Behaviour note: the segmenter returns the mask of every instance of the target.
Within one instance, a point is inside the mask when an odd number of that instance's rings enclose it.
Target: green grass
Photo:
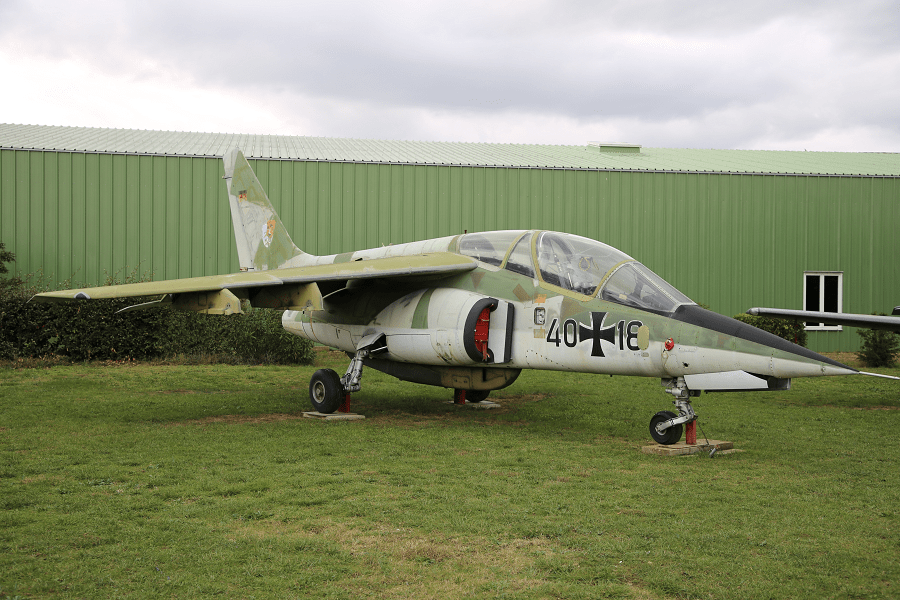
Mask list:
[[[900,596],[900,445],[900,388],[895,381],[859,377],[795,380],[791,392],[703,395],[695,401],[703,436],[734,441],[744,452],[725,456],[669,458],[641,454],[651,414],[671,406],[657,380],[526,371],[512,387],[492,394],[502,409],[474,410],[449,405],[450,391],[399,382],[367,369],[352,408],[368,417],[358,422],[323,422],[302,418],[312,367],[185,366],[140,364],[132,366],[60,366],[0,371],[0,597],[198,598],[890,598]],[[342,371],[348,361],[337,354],[323,354],[320,361]]]

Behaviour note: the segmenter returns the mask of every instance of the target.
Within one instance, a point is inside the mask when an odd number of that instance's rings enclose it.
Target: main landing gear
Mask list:
[[[358,351],[352,360],[345,375],[340,377],[333,369],[321,369],[316,371],[311,378],[309,388],[310,399],[314,410],[322,414],[330,414],[336,412],[350,412],[350,396],[352,392],[359,391],[363,365],[364,351]],[[454,404],[480,403],[487,399],[490,390],[474,390],[454,389]]]
[[[318,413],[327,414],[335,412],[350,412],[350,394],[360,390],[364,359],[387,351],[385,336],[381,334],[374,334],[361,339],[345,374],[340,377],[333,369],[321,369],[316,371],[310,380],[309,391],[310,399],[313,407]]]
[[[318,413],[327,414],[335,412],[344,404],[349,408],[349,400],[350,394],[345,392],[340,377],[333,369],[320,369],[315,372],[310,380],[309,391],[312,406]]]
[[[316,371],[310,380],[309,393],[312,406],[318,413],[327,414],[336,412],[350,412],[350,395],[361,388],[360,380],[362,375],[363,360],[368,354],[368,350],[359,350],[354,356],[344,376],[339,376],[333,369],[321,369]]]
[[[675,397],[674,403],[679,414],[669,411],[661,411],[655,414],[650,422],[649,428],[651,436],[656,442],[662,445],[669,445],[677,443],[681,438],[686,423],[688,431],[685,443],[696,444],[696,434],[695,423],[697,416],[692,409],[690,397],[700,396],[700,390],[688,390],[683,377],[673,379],[665,379],[661,381],[666,387],[665,391]]]
[[[374,334],[361,339],[346,372],[342,377],[332,369],[320,369],[313,374],[309,386],[310,401],[315,411],[322,414],[330,414],[336,412],[350,413],[350,394],[360,390],[362,373],[365,360],[388,351],[384,334]],[[454,389],[454,400],[455,404],[480,403],[487,399],[491,390]],[[445,382],[440,380],[434,381],[403,377],[403,373],[393,373],[401,379],[434,385],[440,385]],[[519,373],[515,371],[511,377],[500,378],[509,385]]]

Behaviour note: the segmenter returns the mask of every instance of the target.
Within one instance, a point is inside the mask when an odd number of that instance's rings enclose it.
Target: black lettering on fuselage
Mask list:
[[[590,340],[592,344],[591,356],[605,357],[601,342],[607,342],[615,349],[622,351],[628,350],[637,352],[640,348],[637,343],[638,331],[643,324],[640,320],[626,321],[621,319],[616,324],[604,327],[603,323],[608,312],[591,312],[592,323],[590,328],[583,325],[571,318],[565,320],[560,328],[558,318],[552,319],[545,341],[558,347],[562,344],[569,348],[573,348],[580,343]]]

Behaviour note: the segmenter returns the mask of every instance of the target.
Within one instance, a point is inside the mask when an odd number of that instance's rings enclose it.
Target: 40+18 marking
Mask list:
[[[640,321],[636,320],[629,321],[621,320],[614,325],[602,328],[602,322],[605,317],[605,313],[592,313],[593,324],[592,328],[585,327],[574,319],[566,319],[559,328],[559,319],[555,318],[552,320],[546,338],[546,342],[555,344],[558,348],[562,343],[571,348],[584,341],[591,340],[594,344],[595,351],[591,355],[604,356],[599,347],[599,341],[607,341],[623,351],[626,349],[637,352],[639,348],[637,341],[639,328],[644,324]]]

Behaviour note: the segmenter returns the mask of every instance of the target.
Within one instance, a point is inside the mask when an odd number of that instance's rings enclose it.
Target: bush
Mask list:
[[[8,273],[8,267],[3,263],[10,262],[15,262],[15,254],[6,250],[4,242],[0,242],[0,274],[4,274]]]
[[[805,331],[803,322],[770,317],[755,316],[742,313],[734,316],[735,319],[773,334],[801,346],[806,347],[807,341],[807,332]]]
[[[897,354],[900,349],[900,336],[892,331],[865,329],[861,329],[857,332],[863,339],[861,349],[856,355],[862,363],[869,367],[889,367],[894,366]]]
[[[253,308],[245,303],[243,307],[244,314],[227,316],[207,315],[187,312],[165,311],[170,313],[171,329],[182,334],[175,336],[171,343],[171,354],[191,356],[205,356],[210,355],[241,362],[285,364],[310,364],[313,359],[313,345],[310,341],[287,332],[281,325],[282,310]]]
[[[53,356],[64,356],[73,361],[96,360],[158,359],[176,356],[203,356],[233,362],[292,364],[309,364],[313,357],[312,342],[285,332],[280,323],[281,311],[247,308],[244,315],[219,316],[160,309],[153,309],[116,314],[118,310],[136,303],[133,299],[96,300],[59,303],[28,303],[29,298],[47,287],[33,283],[30,278],[0,280],[0,359],[12,360]],[[109,277],[107,285],[136,282],[132,275],[123,282]]]

